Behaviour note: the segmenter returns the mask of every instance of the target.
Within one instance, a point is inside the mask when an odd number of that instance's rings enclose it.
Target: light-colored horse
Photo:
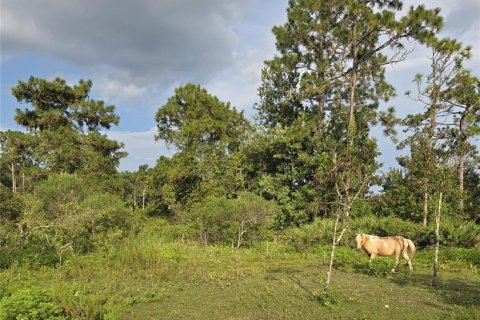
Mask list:
[[[355,239],[356,241],[357,250],[364,250],[370,258],[369,264],[370,268],[373,260],[377,255],[384,256],[388,256],[395,255],[396,261],[395,265],[391,272],[394,272],[398,268],[400,255],[404,257],[408,264],[410,271],[413,271],[412,261],[416,251],[413,241],[400,236],[384,237],[379,237],[374,235],[362,234],[357,234]],[[406,251],[409,250],[411,255],[411,259]]]

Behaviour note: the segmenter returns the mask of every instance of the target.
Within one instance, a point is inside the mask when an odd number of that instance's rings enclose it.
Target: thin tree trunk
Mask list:
[[[428,194],[426,185],[425,184],[424,191],[424,202],[423,224],[425,226],[427,226],[428,212]]]
[[[14,192],[14,194],[17,190],[16,181],[16,177],[15,166],[13,162],[11,164],[11,169],[10,167],[11,172],[12,184],[12,192]]]
[[[345,226],[342,230],[341,233],[337,239],[337,236],[338,226],[340,218],[340,209],[337,214],[336,221],[335,220],[333,239],[332,244],[332,248],[330,256],[329,268],[327,273],[327,277],[325,282],[324,291],[327,292],[330,285],[332,272],[334,258],[335,254],[335,250],[337,245],[341,239],[346,230]]]
[[[435,231],[436,239],[435,251],[434,260],[433,272],[432,281],[432,286],[436,286],[438,283],[438,259],[440,243],[440,236],[439,232],[440,226],[441,211],[442,201],[442,192],[440,192],[439,197],[438,203],[438,207],[436,213],[436,227]]]
[[[355,92],[357,77],[357,56],[356,33],[357,29],[356,22],[354,22],[353,27],[353,33],[351,51],[353,61],[352,64],[352,70],[350,82],[349,110],[348,135],[348,147],[347,154],[349,155],[352,150],[354,142],[355,128]]]
[[[145,208],[145,194],[146,190],[147,189],[143,188],[142,193],[142,210],[146,209]]]
[[[464,210],[464,182],[465,160],[466,156],[463,148],[465,143],[466,138],[465,133],[467,126],[467,117],[470,113],[471,105],[467,105],[466,109],[460,120],[459,129],[460,151],[458,163],[458,168],[459,186],[460,196],[459,207],[462,214]]]
[[[244,222],[243,220],[239,226],[237,242],[236,249],[239,249],[242,243],[243,237],[247,230],[245,229],[244,228]]]
[[[460,212],[463,213],[464,209],[464,173],[465,167],[464,169],[465,163],[465,156],[462,151],[462,153],[459,157],[458,169],[459,183],[459,189],[460,195],[459,204]]]

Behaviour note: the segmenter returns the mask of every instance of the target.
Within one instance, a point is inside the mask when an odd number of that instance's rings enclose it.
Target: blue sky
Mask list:
[[[169,0],[157,1],[143,0],[129,1],[107,0],[88,1],[76,0],[3,0],[1,4],[0,129],[20,129],[13,120],[16,107],[21,107],[11,95],[10,90],[19,80],[27,80],[30,75],[49,79],[59,76],[74,84],[80,79],[91,79],[93,83],[92,97],[115,105],[121,124],[107,133],[112,138],[124,143],[129,156],[121,162],[120,170],[136,170],[139,165],[146,163],[153,166],[160,155],[171,155],[173,151],[168,149],[163,143],[154,141],[155,127],[154,115],[157,109],[172,95],[175,88],[187,82],[199,83],[211,93],[241,109],[250,117],[254,115],[253,104],[258,101],[257,93],[263,61],[275,55],[275,40],[271,32],[272,26],[284,23],[286,19],[287,0]],[[468,66],[478,75],[480,70],[480,2],[476,0],[453,1],[449,0],[429,1],[423,3],[428,7],[440,7],[446,22],[442,35],[456,38],[473,47],[474,57]],[[401,116],[418,111],[420,107],[402,95],[413,87],[411,81],[417,72],[428,73],[428,50],[417,45],[413,54],[404,62],[387,71],[388,80],[397,88],[398,98],[385,106],[394,105]],[[374,130],[382,155],[379,160],[385,163],[385,168],[395,166],[395,158],[398,154],[391,142],[380,134],[380,130]],[[404,1],[406,8],[421,1]]]

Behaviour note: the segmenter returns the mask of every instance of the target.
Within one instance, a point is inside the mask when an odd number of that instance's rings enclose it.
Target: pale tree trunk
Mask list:
[[[439,197],[438,203],[438,207],[436,213],[436,227],[435,231],[436,239],[435,251],[434,260],[433,272],[432,281],[432,286],[436,286],[438,283],[438,259],[440,243],[440,235],[439,231],[440,227],[441,209],[442,203],[442,192],[440,192]]]
[[[146,190],[147,189],[143,188],[142,193],[142,210],[146,209],[145,208],[145,196]]]
[[[241,245],[243,240],[243,236],[247,231],[247,229],[245,227],[245,223],[243,220],[239,226],[237,241],[236,249],[239,249]]]
[[[426,226],[427,226],[428,212],[428,195],[427,188],[425,185],[424,190],[424,199],[423,216],[423,225]]]
[[[330,285],[331,278],[333,265],[334,258],[335,254],[335,250],[337,245],[346,231],[346,227],[343,228],[337,239],[337,236],[338,226],[340,218],[340,209],[337,214],[336,221],[335,220],[333,239],[332,244],[332,248],[330,256],[329,268],[327,273],[327,277],[325,282],[324,289],[325,293],[327,291]]]
[[[12,191],[14,194],[17,190],[16,181],[16,177],[15,166],[13,162],[11,164],[10,171],[11,169],[12,186]]]

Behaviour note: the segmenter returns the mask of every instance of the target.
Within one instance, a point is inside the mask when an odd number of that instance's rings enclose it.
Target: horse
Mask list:
[[[362,234],[357,234],[355,239],[357,250],[364,250],[370,258],[369,262],[370,270],[373,259],[378,255],[383,256],[388,256],[395,255],[396,261],[395,265],[391,272],[395,272],[399,265],[400,254],[402,255],[408,264],[410,271],[413,271],[412,261],[416,250],[415,246],[412,240],[400,236],[384,237],[379,237],[374,235]],[[411,259],[408,254],[407,251],[410,251]]]

